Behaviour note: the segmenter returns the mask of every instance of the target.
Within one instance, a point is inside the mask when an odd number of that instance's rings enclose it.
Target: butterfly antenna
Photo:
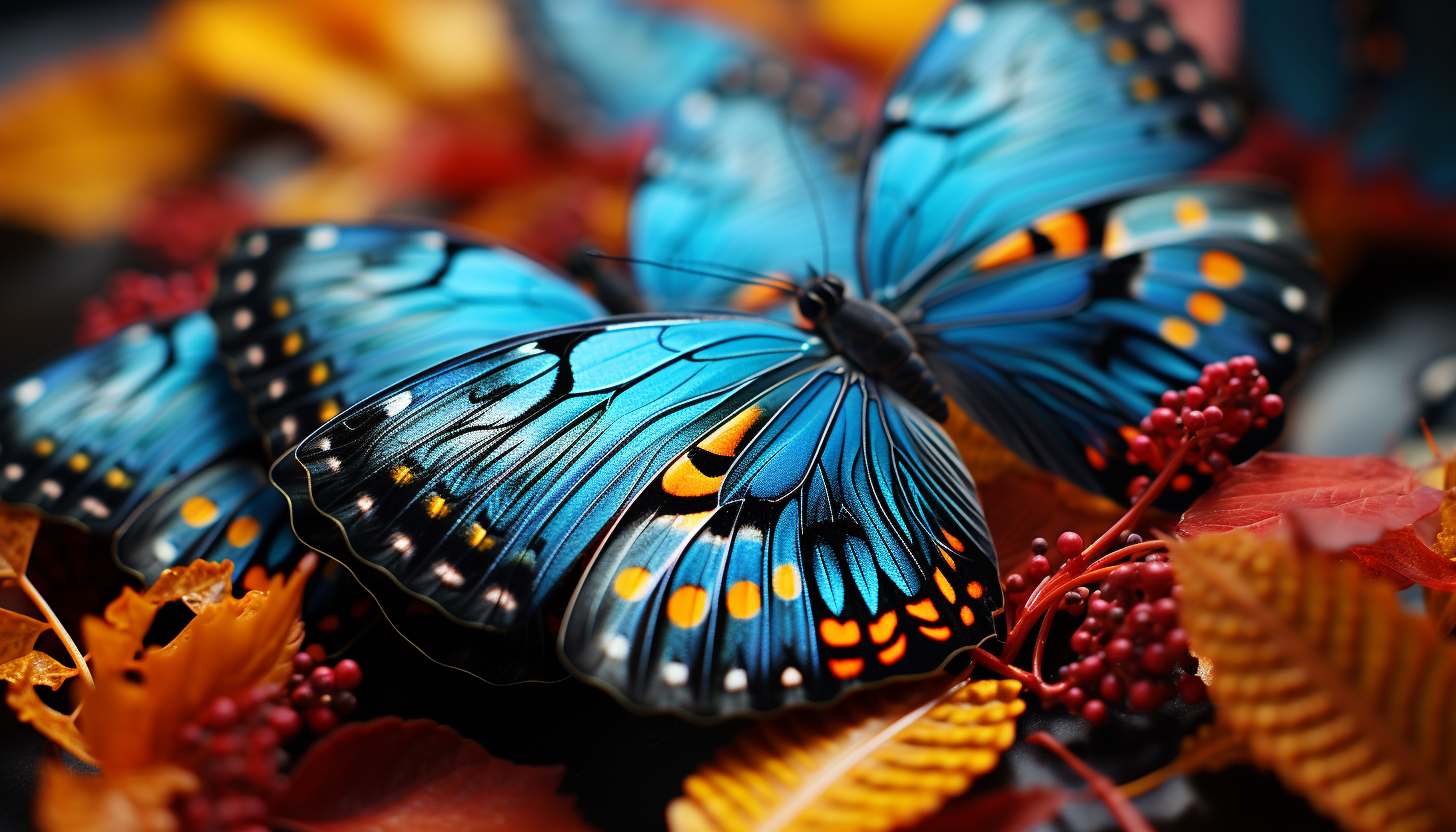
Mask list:
[[[797,296],[798,288],[792,281],[744,270],[744,276],[737,276],[675,264],[638,258],[615,256],[598,251],[587,251],[586,256],[609,261],[660,268],[742,284],[760,286]]]
[[[785,138],[796,167],[807,190],[814,210],[820,237],[823,263],[822,274],[830,274],[830,246],[826,215],[818,190],[809,171],[807,164],[795,139],[789,115],[786,111],[782,126]]]

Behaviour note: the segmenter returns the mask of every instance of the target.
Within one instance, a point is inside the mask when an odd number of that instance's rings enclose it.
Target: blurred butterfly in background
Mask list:
[[[940,426],[953,402],[1023,457],[1086,487],[1121,496],[1137,470],[1125,459],[1127,435],[1166,388],[1192,384],[1205,363],[1251,353],[1277,386],[1318,334],[1324,292],[1285,200],[1253,187],[1174,178],[1212,158],[1233,139],[1238,113],[1154,6],[1134,0],[1064,3],[956,3],[889,95],[862,174],[852,232],[840,196],[854,175],[799,81],[731,63],[712,85],[674,99],[633,211],[634,251],[644,292],[663,309],[720,295],[706,286],[743,281],[790,298],[809,328],[746,313],[664,311],[577,323],[511,337],[454,358],[347,406],[275,464],[272,477],[291,497],[298,534],[376,567],[467,629],[519,631],[566,604],[557,649],[568,668],[634,707],[708,719],[831,700],[861,685],[934,672],[959,651],[993,637],[1001,598],[993,552],[971,478]],[[271,273],[267,233],[220,266],[223,284]],[[306,233],[338,245],[337,228],[323,225]],[[1189,500],[1201,484],[1192,476],[1171,501]],[[626,7],[580,0],[573,12]],[[574,46],[554,43],[559,64]]]

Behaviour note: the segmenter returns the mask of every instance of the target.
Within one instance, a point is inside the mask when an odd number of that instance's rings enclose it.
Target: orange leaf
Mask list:
[[[8,684],[6,688],[6,702],[20,721],[31,724],[36,730],[80,759],[93,764],[97,763],[88,744],[69,715],[57,712],[41,701],[34,689],[31,671],[27,666],[23,671],[19,682]]]
[[[425,720],[403,721],[395,716],[340,728],[315,744],[295,766],[286,791],[271,806],[272,825],[307,832],[466,832],[473,830],[519,829],[584,831],[589,829],[575,811],[571,798],[556,792],[564,773],[562,767],[524,766],[497,759],[450,728]]]
[[[17,579],[26,572],[29,557],[39,526],[39,516],[33,511],[0,505],[0,581]]]
[[[49,625],[45,622],[7,610],[0,608],[0,663],[6,663],[26,655],[32,650],[39,635],[49,629]]]
[[[232,594],[231,576],[234,567],[230,561],[216,562],[194,561],[185,567],[165,569],[154,583],[144,592],[143,600],[150,604],[160,605],[174,600],[181,600],[195,613],[200,613],[205,606],[217,603]]]
[[[77,675],[80,670],[60,663],[44,652],[33,651],[25,655],[0,665],[0,678],[8,682],[19,683],[28,678],[31,685],[45,685],[57,691],[65,680]]]
[[[35,821],[40,832],[175,832],[178,825],[172,806],[177,797],[197,791],[200,785],[196,774],[176,766],[164,764],[141,769],[97,776],[78,774],[53,761],[43,768],[35,803]]]

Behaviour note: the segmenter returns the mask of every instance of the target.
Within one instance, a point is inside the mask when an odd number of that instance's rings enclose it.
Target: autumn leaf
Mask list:
[[[1232,765],[1249,762],[1248,748],[1241,738],[1225,726],[1217,723],[1206,723],[1198,727],[1196,732],[1183,738],[1178,756],[1166,766],[1119,787],[1123,794],[1130,798],[1151,791],[1174,777],[1204,771],[1216,771]]]
[[[43,769],[35,804],[35,821],[40,832],[177,832],[177,818],[172,806],[177,797],[197,791],[200,785],[196,775],[177,766],[165,764],[109,775],[86,776],[73,773],[57,762],[48,761]]]
[[[80,670],[60,663],[44,652],[32,651],[22,657],[0,664],[0,680],[15,683],[19,683],[28,678],[31,685],[45,685],[57,691],[65,681],[77,675]]]
[[[287,788],[271,805],[272,825],[301,832],[462,832],[505,829],[582,832],[589,829],[575,811],[573,799],[557,792],[565,770],[559,766],[525,766],[494,758],[479,745],[447,727],[427,720],[403,721],[395,716],[342,727],[315,744],[296,765]]]
[[[98,763],[88,744],[81,734],[71,716],[56,711],[44,703],[35,692],[32,674],[28,666],[23,668],[19,681],[6,685],[6,702],[19,720],[31,724],[36,730],[80,759],[92,764]]]
[[[39,636],[50,627],[46,623],[0,607],[0,664],[7,663],[31,652]]]
[[[826,711],[801,710],[748,728],[683,783],[684,795],[668,806],[668,823],[672,832],[761,832],[839,827],[870,831],[895,829],[912,824],[937,810],[946,800],[968,789],[974,779],[992,770],[1015,739],[1015,720],[1025,709],[1019,681],[967,681],[948,687],[946,680],[890,686],[855,696]]]
[[[1171,543],[1171,559],[1183,590],[1183,620],[1193,650],[1211,660],[1215,670],[1210,691],[1218,719],[1247,744],[1254,762],[1278,773],[1286,785],[1351,830],[1427,830],[1456,828],[1456,646],[1444,642],[1425,618],[1405,614],[1390,584],[1372,580],[1356,565],[1298,549],[1285,535],[1262,536],[1240,531]]]
[[[32,511],[0,505],[0,581],[18,580],[27,570],[29,557],[39,526],[39,515]]]
[[[144,593],[142,600],[148,604],[159,605],[175,600],[180,600],[195,613],[201,613],[206,606],[220,602],[231,594],[231,577],[233,570],[231,562],[194,561],[185,568],[175,568],[164,570],[158,578]]]
[[[1421,523],[1441,506],[1442,491],[1421,484],[1411,469],[1378,456],[1320,457],[1262,451],[1232,470],[1231,476],[1193,503],[1174,530],[1182,538],[1244,529],[1266,534],[1293,522],[1315,547],[1332,552],[1348,551],[1374,574],[1444,589],[1456,589],[1456,564],[1431,549],[1437,525],[1433,522]]]

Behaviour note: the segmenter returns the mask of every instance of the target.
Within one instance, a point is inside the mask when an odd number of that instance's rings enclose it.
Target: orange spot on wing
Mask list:
[[[698,443],[699,449],[721,456],[733,456],[745,435],[763,414],[763,409],[755,405],[747,408],[737,414]]]
[[[1009,234],[997,241],[976,256],[974,263],[977,270],[985,270],[1006,263],[1030,257],[1035,253],[1034,244],[1029,232],[1023,229]]]
[[[762,285],[754,284],[743,286],[733,293],[730,303],[734,308],[745,311],[760,313],[764,312],[784,302],[792,297],[784,292]]]
[[[934,604],[931,600],[927,598],[915,604],[907,605],[905,609],[911,615],[922,620],[929,621],[935,621],[939,619],[939,613]]]
[[[882,644],[889,640],[893,635],[898,622],[897,614],[892,610],[887,612],[876,621],[867,626],[872,641],[877,644]]]
[[[962,606],[960,609],[960,617],[963,624],[969,627],[974,623],[975,619],[973,611],[968,606]]]
[[[647,569],[636,566],[630,566],[623,569],[616,577],[614,581],[614,589],[618,596],[629,601],[641,600],[651,588],[652,573]]]
[[[949,546],[957,552],[962,553],[965,551],[964,545],[960,539],[953,535],[943,527],[941,530],[942,534]]]
[[[792,600],[798,597],[800,593],[800,585],[797,571],[791,564],[782,564],[773,571],[772,582],[773,590],[778,597],[784,600]]]
[[[1209,212],[1205,204],[1200,200],[1194,197],[1182,197],[1175,202],[1174,209],[1174,218],[1179,225],[1186,228],[1195,228],[1206,224],[1209,218]]]
[[[850,647],[859,643],[861,636],[859,624],[856,620],[852,619],[842,623],[832,618],[825,617],[820,623],[820,634],[823,641],[827,644],[834,647]]]
[[[1186,303],[1187,312],[1196,320],[1207,325],[1217,325],[1223,321],[1227,312],[1226,306],[1222,299],[1212,293],[1204,291],[1199,291],[1191,294]]]
[[[1119,434],[1125,442],[1131,444],[1137,436],[1143,435],[1138,429],[1129,425],[1124,425],[1118,428]]]
[[[681,497],[698,497],[716,494],[725,476],[711,477],[704,475],[685,454],[672,464],[663,476],[662,485],[664,491],[671,495]]]
[[[848,679],[856,677],[862,672],[865,664],[863,658],[850,658],[846,659],[828,659],[828,665],[831,673],[840,679]]]
[[[1087,445],[1084,449],[1085,455],[1090,465],[1096,470],[1100,471],[1105,469],[1107,464],[1103,455],[1094,448]]]
[[[733,584],[728,590],[726,600],[727,609],[733,617],[741,619],[749,619],[757,615],[761,607],[761,595],[760,588],[755,582],[744,580]]]
[[[878,657],[881,663],[885,665],[889,665],[893,664],[902,658],[905,654],[908,642],[906,635],[902,633],[896,641],[891,645],[878,653]]]
[[[1237,257],[1222,251],[1211,250],[1206,252],[1200,257],[1199,270],[1207,283],[1219,288],[1233,288],[1242,283],[1244,276],[1244,266]]]
[[[1198,342],[1198,330],[1189,322],[1179,317],[1171,316],[1163,319],[1159,326],[1159,333],[1166,341],[1174,346],[1185,349],[1190,348]]]
[[[921,625],[918,630],[927,637],[937,641],[945,641],[949,639],[951,635],[951,631],[949,627],[929,628]]]
[[[934,578],[936,583],[942,594],[948,602],[954,603],[956,596],[954,589],[950,582],[938,568],[934,573]]]
[[[982,597],[984,593],[984,587],[978,582],[972,581],[967,586],[967,591],[969,596],[974,599],[978,599]]]
[[[1041,217],[1032,226],[1051,241],[1056,255],[1064,257],[1083,253],[1087,247],[1088,233],[1086,221],[1078,211],[1065,211]]]
[[[678,627],[688,628],[696,626],[701,623],[706,616],[707,608],[707,592],[701,587],[689,585],[678,588],[669,598],[666,610],[669,620]]]
[[[226,531],[227,542],[233,547],[242,547],[252,543],[260,532],[260,524],[255,518],[247,515],[234,519],[229,525]]]
[[[243,588],[249,591],[260,590],[267,590],[269,583],[267,574],[265,569],[260,565],[255,564],[248,569],[243,578]]]

